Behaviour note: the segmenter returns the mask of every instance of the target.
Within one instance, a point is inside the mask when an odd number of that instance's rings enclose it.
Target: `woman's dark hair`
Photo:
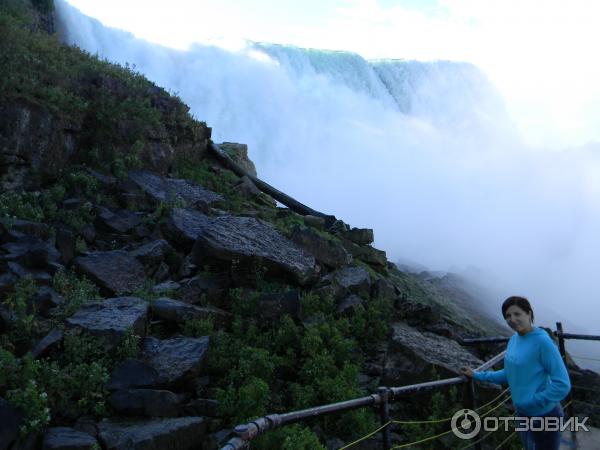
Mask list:
[[[533,310],[527,298],[518,296],[511,296],[504,301],[502,305],[502,313],[504,318],[506,315],[506,311],[509,307],[514,306],[518,307],[527,313],[531,313],[531,318],[533,323],[534,317]]]

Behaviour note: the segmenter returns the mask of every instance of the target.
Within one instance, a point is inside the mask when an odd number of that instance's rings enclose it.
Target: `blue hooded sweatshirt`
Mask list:
[[[500,384],[508,383],[512,397],[513,402],[518,414],[532,417],[544,415],[553,409],[570,391],[571,385],[567,370],[557,347],[546,331],[536,327],[524,335],[514,334],[509,341],[504,361],[504,369],[493,372],[475,372],[473,376],[475,380]]]

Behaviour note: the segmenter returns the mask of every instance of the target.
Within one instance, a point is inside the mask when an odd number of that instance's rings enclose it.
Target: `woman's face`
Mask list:
[[[516,305],[512,305],[506,310],[505,315],[505,319],[508,325],[515,331],[520,334],[524,334],[532,330],[532,326],[531,313],[528,313]]]

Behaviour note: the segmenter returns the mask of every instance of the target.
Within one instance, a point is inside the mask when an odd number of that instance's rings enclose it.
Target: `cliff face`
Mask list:
[[[0,448],[65,448],[66,442],[76,442],[79,448],[214,448],[232,425],[258,415],[349,399],[375,390],[380,384],[403,385],[441,375],[455,375],[461,365],[477,365],[481,359],[456,343],[460,337],[482,335],[493,327],[492,321],[470,311],[467,293],[458,287],[399,271],[373,244],[373,231],[351,228],[339,220],[328,226],[322,218],[298,215],[259,191],[249,178],[236,176],[207,153],[211,129],[190,117],[186,106],[130,69],[115,66],[63,45],[46,32],[52,31],[51,20],[25,2],[0,0],[0,153],[0,416],[12,419],[0,422]],[[297,448],[319,448],[323,442],[368,431],[376,424],[372,412],[360,410],[309,428],[295,428],[258,441],[255,448],[278,448],[293,438]],[[242,145],[228,143],[224,150],[251,173],[254,169]],[[427,406],[409,401],[395,412],[429,414]]]

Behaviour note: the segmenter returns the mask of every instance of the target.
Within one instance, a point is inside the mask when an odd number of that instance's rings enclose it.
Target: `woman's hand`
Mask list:
[[[474,373],[472,369],[467,367],[461,367],[460,370],[461,373],[465,376],[469,378],[472,378]]]

